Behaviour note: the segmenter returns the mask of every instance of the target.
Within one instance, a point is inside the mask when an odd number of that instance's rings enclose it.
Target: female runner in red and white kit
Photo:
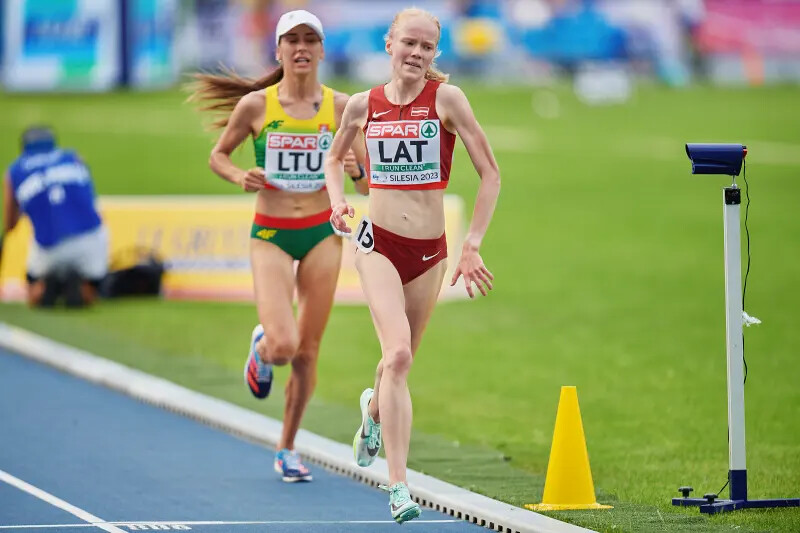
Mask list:
[[[391,24],[386,40],[386,50],[391,56],[392,77],[388,83],[350,97],[325,164],[326,181],[332,205],[331,222],[339,232],[351,233],[342,216],[355,214],[343,195],[343,164],[351,143],[362,128],[366,136],[370,218],[364,217],[352,235],[358,249],[355,262],[381,345],[382,357],[378,365],[374,391],[368,388],[361,396],[362,422],[354,439],[354,452],[359,466],[371,465],[380,447],[382,427],[389,470],[390,511],[398,524],[418,517],[421,509],[410,497],[405,479],[413,411],[406,377],[443,283],[447,256],[443,194],[449,180],[455,137],[459,134],[481,179],[472,220],[450,285],[463,276],[467,295],[474,297],[473,282],[484,296],[491,287],[493,277],[478,252],[494,211],[500,186],[499,171],[487,138],[475,118],[467,98],[458,87],[444,83],[448,78],[432,66],[441,32],[439,21],[427,12],[414,8],[399,12]]]

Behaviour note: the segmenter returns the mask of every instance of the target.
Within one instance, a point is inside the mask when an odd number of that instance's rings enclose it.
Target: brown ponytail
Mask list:
[[[222,129],[228,124],[229,116],[241,98],[251,92],[263,89],[279,82],[283,77],[283,67],[279,66],[261,78],[253,79],[240,76],[230,69],[224,67],[221,74],[199,73],[192,74],[193,82],[188,83],[187,88],[191,93],[186,101],[202,104],[197,108],[201,111],[211,111],[217,117],[211,124],[211,129]]]

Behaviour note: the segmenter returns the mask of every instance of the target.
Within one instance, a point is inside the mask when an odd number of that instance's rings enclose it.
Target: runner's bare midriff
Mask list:
[[[443,202],[444,189],[422,190],[404,190],[371,188],[369,196],[369,214],[372,222],[387,230],[402,236],[417,239],[434,239],[440,237],[444,231],[445,225]]]
[[[330,208],[330,200],[326,189],[308,193],[291,192],[273,189],[266,189],[258,192],[256,200],[256,212],[265,215],[282,218],[300,218],[317,214]]]

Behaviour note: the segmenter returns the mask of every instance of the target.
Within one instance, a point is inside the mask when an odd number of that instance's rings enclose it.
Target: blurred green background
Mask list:
[[[749,219],[751,263],[745,309],[764,323],[745,331],[748,374],[745,390],[749,497],[800,497],[800,367],[798,363],[800,303],[800,192],[800,91],[795,87],[725,89],[700,86],[679,90],[641,84],[626,106],[587,107],[568,88],[492,87],[462,85],[492,143],[504,180],[497,211],[481,252],[496,281],[490,297],[438,305],[409,378],[415,417],[410,467],[517,505],[541,500],[560,387],[576,384],[598,500],[615,506],[611,511],[553,513],[555,517],[603,531],[800,531],[800,510],[747,511],[712,517],[670,506],[679,485],[692,484],[696,494],[715,492],[725,483],[728,469],[723,249],[721,191],[730,178],[691,175],[684,142],[740,142],[748,145]],[[215,136],[203,130],[203,118],[184,102],[185,92],[88,95],[1,95],[0,160],[5,167],[16,157],[20,130],[34,121],[53,124],[63,144],[77,149],[91,166],[99,194],[243,194],[208,171],[207,157]],[[253,400],[240,378],[255,314],[251,304],[172,302],[151,299],[111,301],[81,312],[29,310],[20,304],[0,304],[0,319],[276,417],[283,412],[280,389],[265,402]],[[303,427],[348,444],[358,424],[358,396],[371,382],[380,351],[366,307],[336,306],[323,343],[318,387]],[[449,192],[464,197],[469,214],[479,180],[459,142]],[[235,154],[242,166],[253,164],[250,146]],[[333,82],[333,87],[351,91],[363,89]],[[286,382],[286,368],[277,373],[278,386]]]

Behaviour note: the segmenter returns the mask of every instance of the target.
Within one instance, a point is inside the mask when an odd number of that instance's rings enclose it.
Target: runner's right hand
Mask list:
[[[348,227],[343,218],[345,214],[352,218],[354,217],[354,208],[345,202],[341,202],[333,206],[330,221],[334,228],[340,232],[349,234],[353,231]]]
[[[240,176],[238,181],[241,188],[246,192],[256,192],[265,188],[266,187],[265,174],[264,170],[259,167],[254,167],[246,171]]]

